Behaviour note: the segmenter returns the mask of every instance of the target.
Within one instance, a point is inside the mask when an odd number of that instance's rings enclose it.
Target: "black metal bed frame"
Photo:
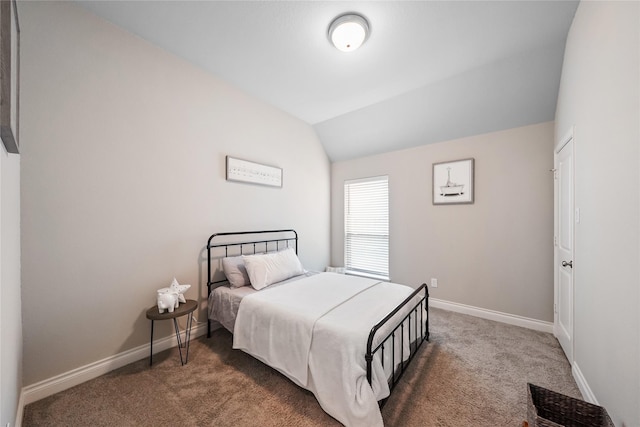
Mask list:
[[[428,302],[429,294],[427,285],[424,283],[377,324],[373,326],[368,337],[365,358],[367,369],[367,380],[371,386],[372,380],[372,365],[375,354],[381,350],[380,358],[384,367],[384,357],[385,343],[391,340],[392,372],[388,381],[390,391],[394,389],[418,350],[424,342],[429,340],[429,321]],[[298,233],[292,229],[284,229],[280,230],[270,230],[216,233],[210,236],[207,243],[207,277],[208,297],[214,286],[229,282],[226,278],[214,281],[212,276],[211,251],[215,248],[224,248],[224,257],[229,256],[229,247],[238,247],[240,255],[244,254],[245,246],[250,249],[249,254],[255,254],[258,249],[268,253],[271,244],[272,251],[278,251],[282,247],[290,247],[291,243],[295,241],[295,253],[298,254]],[[419,299],[397,325],[374,347],[374,339],[377,332],[384,326],[400,311],[407,308],[417,296]],[[257,240],[217,243],[215,239],[266,234],[274,237]],[[403,353],[404,349],[404,330],[406,324],[408,328],[409,354],[406,361]],[[400,360],[398,364],[395,363],[396,333],[399,333],[400,347]],[[211,338],[211,320],[207,318],[207,337]],[[414,330],[414,339],[412,340],[411,330],[413,324]],[[386,398],[380,402],[380,407],[386,403]],[[417,334],[419,328],[421,334]]]
[[[208,288],[207,299],[211,293],[214,286],[229,282],[226,278],[224,279],[213,281],[211,263],[211,250],[214,248],[224,248],[224,257],[228,256],[229,247],[239,247],[239,255],[245,254],[245,247],[249,247],[253,251],[248,254],[255,254],[257,249],[265,248],[263,252],[269,252],[269,243],[275,244],[275,251],[279,251],[281,247],[289,247],[291,242],[295,242],[295,253],[298,254],[298,236],[296,231],[292,229],[284,229],[280,230],[271,230],[216,233],[210,236],[207,243],[207,286]],[[253,235],[259,235],[264,233],[273,237],[254,241],[241,242],[213,243],[216,238],[221,238],[234,236]],[[211,320],[207,318],[207,337],[211,338]],[[277,234],[281,236],[276,239]]]

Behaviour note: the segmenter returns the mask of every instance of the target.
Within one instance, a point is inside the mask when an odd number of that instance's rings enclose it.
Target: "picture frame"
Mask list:
[[[474,158],[467,158],[458,160],[436,163],[432,165],[432,204],[437,205],[464,204],[473,204],[475,191],[474,186]]]
[[[0,137],[8,153],[19,153],[19,100],[20,52],[20,31],[16,0],[0,1]]]
[[[282,188],[283,184],[283,172],[282,168],[277,167],[254,162],[229,156],[226,156],[226,181],[233,181]]]

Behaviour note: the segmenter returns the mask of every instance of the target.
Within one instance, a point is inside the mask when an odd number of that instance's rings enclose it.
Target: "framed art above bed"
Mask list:
[[[284,171],[280,168],[228,156],[226,158],[226,180],[232,181],[248,183],[281,188],[283,184],[282,180]]]

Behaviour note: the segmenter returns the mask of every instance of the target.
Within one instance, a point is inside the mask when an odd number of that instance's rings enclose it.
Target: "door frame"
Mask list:
[[[571,357],[567,356],[568,361],[572,366],[575,360],[575,275],[576,271],[575,254],[575,245],[577,228],[576,225],[576,206],[575,201],[576,175],[575,171],[576,159],[575,125],[571,127],[558,141],[554,148],[554,167],[553,171],[554,189],[554,236],[553,240],[554,254],[554,266],[553,270],[554,278],[554,304],[553,308],[554,318],[554,336],[558,338],[558,301],[559,285],[558,281],[559,271],[558,235],[559,227],[559,212],[558,169],[558,153],[571,141],[573,145],[571,172],[572,186],[572,203],[571,210],[573,214],[572,259],[574,263],[572,270],[571,333]]]

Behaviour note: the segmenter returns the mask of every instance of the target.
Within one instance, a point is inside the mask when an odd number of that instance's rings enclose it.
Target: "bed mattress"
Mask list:
[[[235,323],[240,303],[244,297],[258,291],[250,286],[246,286],[234,288],[224,285],[216,288],[212,291],[208,298],[208,303],[209,311],[208,315],[209,319],[220,323],[226,329],[232,333],[234,332]],[[318,272],[307,271],[303,274],[270,286],[271,288],[307,277],[318,274]]]

